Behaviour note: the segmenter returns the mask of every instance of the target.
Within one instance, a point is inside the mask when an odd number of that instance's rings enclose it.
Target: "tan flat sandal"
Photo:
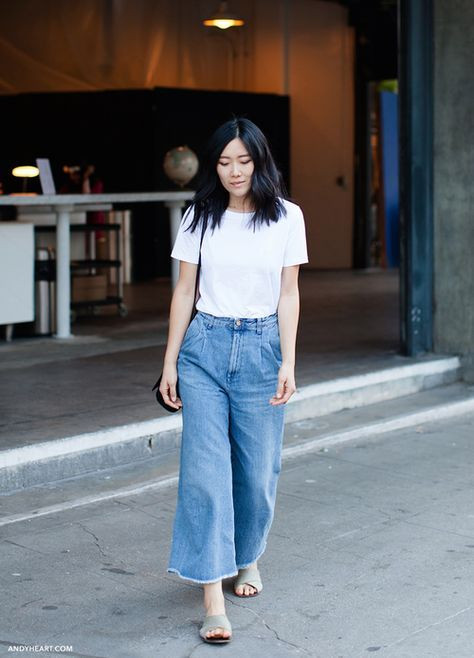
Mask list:
[[[248,598],[256,596],[262,591],[263,585],[260,577],[260,573],[257,567],[248,567],[250,568],[241,569],[233,584],[234,594],[241,598]],[[257,590],[253,593],[248,595],[242,594],[238,594],[236,591],[237,588],[244,585],[248,585]]]
[[[203,640],[208,643],[226,643],[230,642],[232,635],[227,638],[221,636],[207,637],[206,634],[210,631],[218,628],[222,628],[232,633],[232,628],[229,619],[224,613],[223,615],[210,615],[205,617],[204,622],[199,632],[200,635]]]

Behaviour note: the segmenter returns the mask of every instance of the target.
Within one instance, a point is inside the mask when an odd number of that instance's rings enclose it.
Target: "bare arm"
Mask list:
[[[298,286],[299,264],[282,268],[281,289],[278,307],[278,318],[280,334],[280,342],[282,354],[282,364],[279,371],[276,395],[270,399],[270,403],[276,405],[286,403],[296,389],[294,369],[295,365],[296,341],[299,318],[300,303]]]
[[[177,371],[177,359],[182,342],[187,329],[194,305],[195,286],[197,269],[197,264],[180,261],[179,278],[173,293],[170,309],[169,327],[166,351],[165,350],[162,380],[160,386],[160,391],[166,403],[178,409],[182,406],[182,402],[176,395]]]

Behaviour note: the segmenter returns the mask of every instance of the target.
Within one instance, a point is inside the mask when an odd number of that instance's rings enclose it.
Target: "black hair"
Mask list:
[[[250,220],[254,231],[257,224],[276,222],[282,215],[286,215],[286,209],[281,199],[287,197],[282,177],[275,164],[266,138],[260,129],[250,120],[242,117],[235,117],[219,127],[212,135],[203,154],[197,185],[197,189],[192,202],[194,209],[194,218],[188,228],[193,232],[200,222],[205,221],[213,231],[216,226],[220,226],[222,216],[228,206],[229,194],[221,184],[217,171],[217,165],[222,152],[230,141],[236,138],[241,139],[253,161],[254,167],[249,195],[255,210]]]

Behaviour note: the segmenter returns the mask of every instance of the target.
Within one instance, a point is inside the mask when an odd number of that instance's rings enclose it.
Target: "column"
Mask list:
[[[169,210],[170,227],[171,245],[173,245],[182,219],[182,209],[185,205],[185,201],[169,201],[164,204]],[[179,277],[179,262],[175,259],[171,259],[171,274],[172,290],[174,290]]]
[[[473,135],[474,131],[474,88],[473,63],[474,3],[470,0],[434,0],[434,154],[434,243],[435,247],[434,292],[435,303],[434,320],[434,352],[459,354],[464,368],[465,381],[474,381],[474,189],[473,183],[474,163]]]
[[[413,356],[433,350],[433,194],[433,103],[432,80],[433,65],[432,48],[432,0],[399,0],[399,22],[400,28],[399,65],[400,153],[400,277],[401,345],[403,354]]]
[[[56,206],[57,223],[56,246],[56,338],[67,338],[71,337],[70,324],[70,231],[70,213],[73,209],[73,205],[66,205],[62,206]]]

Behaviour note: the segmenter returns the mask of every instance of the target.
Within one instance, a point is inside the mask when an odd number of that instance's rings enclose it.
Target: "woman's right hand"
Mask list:
[[[176,365],[170,364],[165,364],[163,368],[162,377],[159,388],[160,392],[164,399],[165,403],[176,409],[182,408],[182,402],[176,393],[176,386],[178,378]]]

